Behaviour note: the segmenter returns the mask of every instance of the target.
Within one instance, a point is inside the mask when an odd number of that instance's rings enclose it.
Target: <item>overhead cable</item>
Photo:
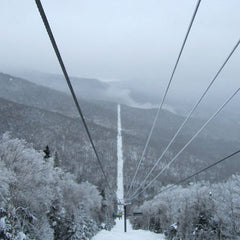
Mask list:
[[[240,153],[240,150],[237,151],[220,160],[204,168],[189,176],[165,188],[156,194],[159,194],[166,191],[171,189],[188,180],[198,175],[203,172],[204,172],[213,167],[227,160]]]
[[[153,179],[145,186],[143,188],[140,192],[136,192],[140,190],[141,189],[139,189],[133,193],[129,199],[131,200],[135,198],[141,193],[143,192],[152,185],[163,172],[175,161],[178,157],[192,142],[202,131],[222,110],[232,99],[235,95],[239,92],[240,88],[238,88],[223,104],[212,116],[208,119],[194,135],[184,146],[171,160]]]
[[[134,176],[132,180],[126,196],[128,196],[132,188],[136,177],[140,167],[151,139],[157,120],[159,116],[159,114],[162,109],[164,103],[171,84],[173,78],[180,60],[181,56],[183,51],[189,34],[193,24],[195,18],[199,7],[201,2],[201,0],[198,0],[198,1],[196,6],[192,17],[186,34],[182,45],[175,64],[170,78],[166,89],[164,94],[160,105],[155,116],[152,126],[145,145],[144,149],[139,162],[138,163]]]
[[[107,185],[109,187],[110,191],[111,189],[107,176],[103,167],[103,165],[99,157],[98,153],[94,144],[88,127],[81,109],[75,93],[70,80],[69,76],[67,72],[63,61],[59,50],[54,37],[50,26],[43,8],[40,0],[35,0],[37,6],[44,24],[50,39],[56,55],[67,83],[76,106],[79,114],[82,121],[88,137],[96,157]]]
[[[152,168],[145,177],[141,184],[135,192],[137,192],[145,183],[150,176],[161,160],[164,156],[183,128],[191,117],[194,112],[205,96],[217,78],[229,60],[239,45],[240,43],[240,39],[239,39],[230,53],[227,57],[224,62],[221,66],[212,80],[204,92],[200,97],[199,99],[193,107],[192,109],[181,125],[178,129],[173,137],[167,146]]]

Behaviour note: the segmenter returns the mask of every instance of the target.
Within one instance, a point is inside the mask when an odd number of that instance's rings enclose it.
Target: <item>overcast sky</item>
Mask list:
[[[168,80],[175,62],[196,4],[197,0],[75,0],[41,0],[70,76],[74,76],[96,78],[104,80],[123,80],[135,82],[147,81],[155,86],[164,86]],[[184,93],[194,88],[203,89],[213,76],[240,37],[240,0],[202,0],[198,13],[191,32],[171,89],[172,92],[180,90]],[[0,0],[0,24],[1,28],[0,53],[0,72],[11,72],[18,70],[35,70],[43,72],[60,73],[60,69],[36,6],[34,0]],[[227,66],[216,85],[216,90],[218,85],[223,89],[227,88],[226,92],[230,92],[239,85],[240,67],[240,50],[238,49]]]

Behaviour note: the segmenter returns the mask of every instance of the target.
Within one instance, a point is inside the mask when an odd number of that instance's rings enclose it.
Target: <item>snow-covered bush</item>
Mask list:
[[[26,240],[30,239],[47,240],[55,239],[59,240],[64,239],[88,239],[94,235],[98,230],[98,225],[100,225],[101,205],[102,198],[95,186],[87,182],[77,183],[72,175],[63,171],[61,168],[54,166],[54,162],[52,158],[44,159],[43,154],[35,150],[23,140],[16,139],[12,139],[8,134],[4,134],[0,140],[0,211],[0,239],[8,239],[15,240],[19,239]]]
[[[131,219],[135,228],[142,228],[157,232],[165,232],[166,238],[170,240],[179,239],[192,239],[196,240],[205,239],[240,239],[240,225],[239,221],[240,217],[240,209],[239,205],[240,201],[240,175],[236,175],[225,182],[211,185],[207,182],[193,183],[185,187],[179,186],[173,189],[161,193],[152,200],[144,202],[144,204],[137,209],[144,214]]]

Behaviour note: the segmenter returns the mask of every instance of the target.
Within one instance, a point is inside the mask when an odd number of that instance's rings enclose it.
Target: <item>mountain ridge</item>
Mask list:
[[[20,79],[5,74],[0,74],[0,98],[1,105],[0,109],[1,117],[0,132],[3,133],[12,129],[13,136],[24,138],[38,149],[43,149],[48,142],[53,151],[57,151],[62,159],[65,167],[80,179],[88,179],[95,178],[94,184],[101,185],[102,178],[97,165],[95,163],[94,157],[72,99],[69,95]],[[172,166],[171,172],[160,179],[163,185],[178,179],[195,170],[197,166],[203,166],[227,154],[240,144],[237,128],[232,128],[231,124],[221,123],[221,117],[208,126]],[[116,150],[117,104],[105,101],[88,100],[80,98],[80,103],[91,133],[102,158],[114,184],[116,175]],[[122,131],[125,164],[124,179],[125,188],[129,185],[130,178],[133,174],[136,164],[140,157],[157,109],[138,109],[122,104]],[[176,130],[183,121],[184,117],[170,112],[166,110],[162,110],[145,156],[145,161],[136,182],[141,182],[144,173],[151,168],[174,134]],[[204,121],[196,118],[190,118],[189,123],[179,135],[154,173],[155,174],[174,156],[191,137]],[[207,179],[219,180],[220,176],[228,176],[238,169],[238,165],[234,162],[233,167],[225,167],[220,174],[216,171],[203,177]],[[155,185],[153,192],[162,186]],[[94,171],[98,172],[97,177],[92,175]]]

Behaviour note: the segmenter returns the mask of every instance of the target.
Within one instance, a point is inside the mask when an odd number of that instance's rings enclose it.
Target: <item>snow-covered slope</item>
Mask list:
[[[127,227],[128,231],[126,232],[127,233],[123,232],[123,220],[116,220],[116,224],[112,230],[110,231],[108,231],[104,230],[98,233],[93,239],[94,240],[164,240],[164,239],[163,235],[160,234],[156,234],[149,231],[139,230],[133,230],[129,222],[127,222]]]

